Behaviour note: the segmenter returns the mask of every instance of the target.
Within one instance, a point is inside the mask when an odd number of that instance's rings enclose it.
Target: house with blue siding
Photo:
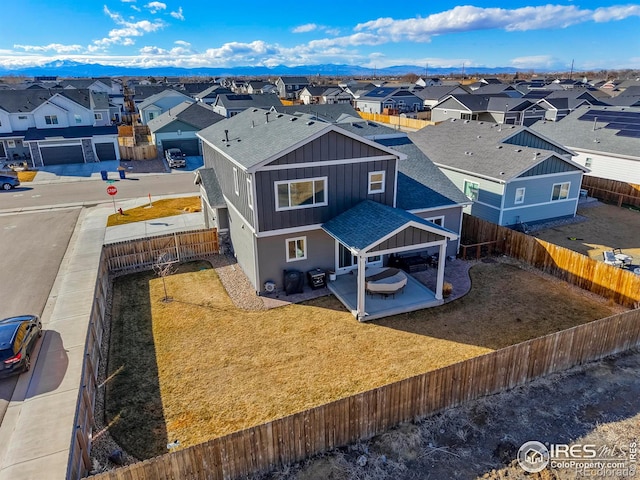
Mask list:
[[[456,254],[463,206],[468,200],[427,160],[426,170],[414,165],[416,172],[409,174],[400,172],[400,165],[408,159],[408,155],[334,123],[311,118],[251,108],[198,132],[203,145],[204,167],[197,174],[196,182],[200,185],[206,224],[219,230],[228,241],[237,261],[258,294],[265,294],[277,287],[283,289],[284,271],[311,272],[319,270],[336,274],[336,279],[327,285],[360,321],[441,304],[446,257]],[[415,279],[409,278],[405,294],[384,302],[365,294],[366,275],[370,268],[386,268],[389,256],[427,251],[437,254],[436,289],[432,292]],[[432,175],[438,179],[431,185],[423,185],[416,178],[430,179]]]
[[[527,127],[466,120],[451,119],[436,126],[430,126],[409,134],[410,138],[473,203],[465,208],[465,212],[503,226],[512,226],[522,223],[534,223],[575,216],[577,208],[583,174],[589,170],[571,159],[575,152],[531,130]]]

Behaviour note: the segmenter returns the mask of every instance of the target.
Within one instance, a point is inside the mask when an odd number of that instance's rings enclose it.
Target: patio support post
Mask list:
[[[443,300],[443,295],[444,275],[446,256],[446,241],[440,244],[438,261],[437,282],[436,287],[435,298],[438,300]]]
[[[360,322],[365,318],[365,280],[366,258],[367,257],[359,256],[357,258],[358,263],[357,274],[357,318]]]

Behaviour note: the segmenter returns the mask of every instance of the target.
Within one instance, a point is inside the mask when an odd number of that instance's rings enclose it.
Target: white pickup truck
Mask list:
[[[170,168],[186,167],[186,163],[185,154],[178,148],[170,148],[165,151],[165,156],[167,161]]]

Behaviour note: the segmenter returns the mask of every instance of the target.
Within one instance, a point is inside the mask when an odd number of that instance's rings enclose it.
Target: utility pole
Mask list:
[[[574,60],[572,59],[570,75],[570,78],[568,79],[572,80],[572,76],[574,67]]]

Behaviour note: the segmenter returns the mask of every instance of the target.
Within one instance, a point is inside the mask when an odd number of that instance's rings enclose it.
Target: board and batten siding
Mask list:
[[[559,158],[553,156],[548,158],[532,168],[520,175],[520,177],[528,177],[558,173],[569,172],[579,172],[580,170],[574,166]]]
[[[240,168],[232,163],[219,152],[204,142],[202,143],[204,164],[205,168],[214,168],[221,188],[224,196],[240,213],[249,225],[253,227],[254,219],[253,210],[248,206],[247,179],[249,175]],[[239,194],[235,194],[234,179],[234,175],[233,171],[234,167],[237,169]],[[257,199],[254,204],[263,201],[258,194]]]
[[[371,249],[372,253],[396,248],[435,242],[443,240],[444,236],[413,227],[410,227],[403,230],[397,234],[380,243],[380,244]]]
[[[355,163],[350,163],[312,167],[296,168],[292,164],[290,169],[263,171],[255,172],[257,199],[258,231],[262,232],[266,231],[310,225],[321,224],[340,214],[366,199],[393,206],[396,159]],[[275,181],[299,180],[319,177],[327,177],[327,206],[323,206],[276,211]],[[385,171],[385,193],[368,194],[368,174],[375,171]]]
[[[242,224],[246,222],[231,208],[227,209],[229,226],[229,232],[234,251],[235,256],[239,265],[256,291],[260,291],[261,287],[257,281],[255,250],[254,246],[255,242],[255,237],[249,228],[242,228]]]
[[[473,173],[463,173],[447,169],[446,166],[441,166],[441,171],[464,193],[464,188],[465,180],[471,181],[479,184],[478,201],[498,208],[501,206],[501,199],[503,192],[504,184],[488,179],[475,177]]]
[[[423,212],[411,212],[413,213],[421,218],[430,219],[440,217],[444,217],[444,221],[441,226],[455,232],[460,233],[460,229],[463,213],[463,209],[459,205],[454,207],[438,210],[434,210]],[[458,253],[460,238],[455,241],[449,241],[447,245],[447,256],[454,256]],[[433,254],[438,251],[437,247],[433,249],[427,249],[428,253]]]
[[[538,148],[544,150],[550,150],[560,155],[564,155],[568,153],[553,143],[549,142],[530,132],[525,130],[524,130],[502,141],[505,143],[523,147]]]

